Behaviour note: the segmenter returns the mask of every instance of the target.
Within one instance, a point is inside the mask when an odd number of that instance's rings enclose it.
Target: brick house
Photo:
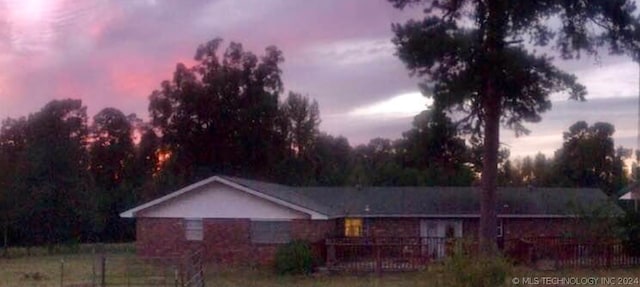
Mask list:
[[[207,260],[231,264],[265,264],[271,261],[278,246],[294,239],[302,239],[321,244],[329,237],[412,237],[447,238],[476,237],[479,218],[479,189],[471,187],[295,187],[225,176],[213,176],[162,197],[121,213],[121,217],[136,219],[136,249],[139,256],[163,256],[182,253],[186,248],[201,247]],[[498,192],[498,241],[527,237],[576,235],[584,231],[584,225],[576,224],[582,213],[593,208],[603,208],[614,213],[622,212],[599,189],[545,188],[500,188]],[[442,255],[437,246],[433,251],[437,257]]]

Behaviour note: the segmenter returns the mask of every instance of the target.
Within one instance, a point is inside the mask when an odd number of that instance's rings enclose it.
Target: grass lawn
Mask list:
[[[100,265],[100,260],[90,254],[74,254],[70,255],[59,255],[43,256],[25,257],[10,259],[0,259],[0,286],[4,287],[33,286],[60,286],[61,278],[61,273],[63,276],[64,286],[83,286],[83,284],[91,283],[93,279],[93,270],[95,265],[97,271]],[[127,282],[123,280],[126,263],[134,255],[124,253],[122,254],[112,254],[108,256],[107,263],[107,277],[112,282]],[[64,272],[61,272],[62,267],[64,268]]]
[[[420,272],[400,273],[389,273],[379,276],[372,274],[350,275],[345,274],[337,275],[302,276],[276,276],[268,270],[218,268],[209,267],[206,272],[206,286],[227,287],[242,287],[299,286],[303,287],[322,286],[328,287],[347,286],[361,287],[392,286],[448,286],[443,284],[447,279],[437,266]],[[0,286],[4,287],[55,286],[60,286],[60,274],[61,260],[64,260],[64,280],[65,286],[91,286],[93,275],[93,266],[100,266],[100,261],[90,254],[76,254],[72,255],[61,255],[22,257],[10,259],[0,259]],[[609,277],[640,277],[640,268],[624,269],[579,269],[573,270],[539,271],[527,268],[517,267],[512,276],[508,276],[508,282],[512,280],[514,276],[521,280],[526,277],[531,278],[554,277],[596,278]],[[108,254],[106,264],[107,268],[106,279],[108,286],[126,286],[127,278],[126,271],[136,259],[132,253],[119,253]],[[612,286],[608,284],[587,285],[588,286]],[[165,270],[154,270],[162,272],[172,272]],[[528,286],[546,286],[541,284]],[[522,284],[512,286],[527,286]],[[558,284],[549,286],[563,286]],[[631,284],[626,286],[640,286]]]
[[[301,276],[276,276],[265,271],[235,271],[231,270],[223,271],[209,271],[206,283],[210,286],[230,287],[287,286],[297,286],[304,287],[321,286],[325,287],[354,286],[360,287],[371,286],[400,286],[448,286],[446,275],[434,269],[417,272],[397,273],[387,273],[380,276],[373,274],[349,275]],[[595,278],[608,277],[640,278],[640,268],[622,269],[582,269],[547,271],[537,271],[529,268],[517,267],[513,275],[507,277],[507,286],[612,286],[612,284],[584,285],[535,284],[525,285],[519,281],[520,284],[509,284],[515,276],[521,281],[526,277],[533,281],[535,277],[542,282],[543,277],[552,280],[550,277],[558,278]],[[640,284],[628,284],[624,286],[640,286]]]

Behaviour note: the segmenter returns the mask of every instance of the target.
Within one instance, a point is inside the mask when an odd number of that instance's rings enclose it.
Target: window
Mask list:
[[[186,240],[191,241],[202,241],[203,239],[203,224],[202,219],[185,219],[185,236]]]
[[[291,225],[289,221],[251,221],[251,239],[252,243],[288,243],[291,239]]]
[[[344,223],[344,235],[347,237],[358,237],[363,236],[363,222],[362,218],[345,218]]]

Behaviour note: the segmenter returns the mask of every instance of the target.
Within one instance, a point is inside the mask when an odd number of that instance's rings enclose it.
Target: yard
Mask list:
[[[442,283],[448,280],[437,265],[424,271],[404,273],[387,273],[380,276],[372,274],[293,276],[276,276],[268,270],[219,268],[210,266],[205,273],[207,286],[224,287],[245,287],[258,286],[262,287],[279,286],[364,286],[447,286]],[[94,266],[100,267],[101,259],[89,253],[82,254],[26,256],[10,259],[0,259],[0,286],[4,287],[55,286],[60,286],[61,266],[64,266],[64,286],[91,286],[94,276]],[[634,278],[640,276],[640,268],[636,267],[632,269],[581,269],[554,271],[539,271],[527,268],[516,268],[513,276],[508,277],[509,283],[515,276],[520,280],[535,280],[543,277],[566,278],[600,278],[604,277],[625,278]],[[132,282],[136,279],[128,277],[127,271],[137,259],[131,252],[112,252],[107,255],[105,280],[108,286],[127,286],[127,281]],[[155,270],[165,274],[167,278],[172,278],[171,270]],[[610,284],[589,285],[592,286],[610,286]],[[173,282],[166,282],[166,286],[173,286]],[[155,285],[162,286],[165,282],[159,282]],[[101,280],[98,274],[96,281]],[[525,286],[521,281],[519,286]],[[631,284],[625,286],[640,286]],[[545,286],[540,283],[536,286]],[[557,284],[553,286],[562,286]]]

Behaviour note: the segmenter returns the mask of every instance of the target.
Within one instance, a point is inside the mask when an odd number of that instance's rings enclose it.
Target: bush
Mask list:
[[[624,217],[619,218],[618,226],[619,228],[619,236],[628,254],[632,256],[640,256],[640,213],[633,211],[627,211]]]
[[[275,264],[275,269],[278,274],[308,274],[312,272],[313,264],[313,257],[311,248],[309,242],[298,240],[296,240],[279,247],[276,253]]]
[[[470,286],[479,287],[491,287],[504,286],[508,275],[511,273],[512,265],[507,259],[501,256],[497,256],[492,258],[484,258],[469,252],[462,252],[462,249],[458,247],[450,257],[445,260],[444,265],[445,278],[447,278],[448,286],[457,287],[466,287]]]

